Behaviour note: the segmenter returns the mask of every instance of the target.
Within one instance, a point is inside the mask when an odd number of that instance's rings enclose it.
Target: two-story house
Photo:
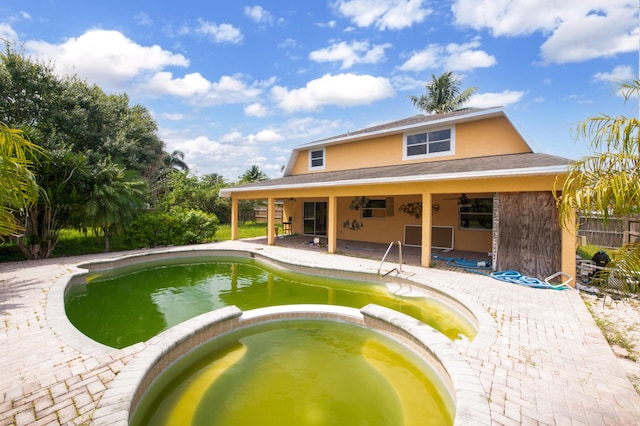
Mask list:
[[[421,248],[421,264],[428,267],[433,250],[448,249],[491,253],[495,270],[515,269],[526,275],[543,278],[559,271],[575,276],[575,237],[572,229],[560,228],[553,190],[566,176],[570,160],[533,151],[500,108],[466,110],[436,115],[420,115],[304,144],[294,148],[281,178],[223,189],[219,195],[232,198],[232,238],[237,239],[238,199],[260,199],[268,201],[269,223],[268,244],[274,244],[274,207],[276,201],[283,201],[285,218],[291,218],[292,232],[303,235],[326,237],[328,252],[335,253],[337,240],[389,243],[395,241]]]

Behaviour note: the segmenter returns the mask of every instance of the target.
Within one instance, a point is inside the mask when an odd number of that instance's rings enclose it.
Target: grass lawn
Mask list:
[[[60,238],[54,250],[52,257],[61,257],[87,254],[104,253],[104,241],[91,234],[85,234],[79,231],[72,229],[65,229],[60,232]],[[266,237],[267,223],[262,223],[248,222],[238,227],[239,238]],[[24,256],[14,243],[0,243],[0,262],[15,261],[25,260]],[[112,252],[127,250],[132,248],[125,244],[123,235],[111,237],[110,244]],[[231,229],[230,225],[220,225],[215,236],[215,241],[223,241],[231,239]],[[282,231],[282,225],[278,225],[280,234]]]
[[[238,226],[238,238],[266,237],[267,231],[267,223],[247,222],[244,224]],[[220,241],[231,240],[231,225],[220,225],[215,235],[215,240]],[[280,235],[282,232],[282,225],[278,223],[277,227]]]
[[[603,250],[601,247],[593,245],[585,245],[577,248],[576,252],[578,256],[579,256],[583,259],[592,259],[593,255],[600,250]],[[604,251],[608,254],[610,258],[613,258],[613,254],[615,253],[615,249],[604,249]]]

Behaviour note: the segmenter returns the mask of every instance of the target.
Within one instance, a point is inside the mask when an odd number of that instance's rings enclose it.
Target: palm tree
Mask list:
[[[43,149],[30,141],[26,133],[22,130],[10,128],[4,123],[0,123],[0,236],[16,235],[24,229],[15,218],[14,213],[26,210],[28,206],[36,202],[39,196],[39,190],[33,170],[31,158],[33,153],[44,153]]]
[[[438,114],[465,109],[460,107],[467,102],[473,94],[477,91],[477,87],[468,88],[461,92],[461,84],[458,78],[451,72],[445,72],[439,78],[432,74],[432,80],[425,85],[426,93],[419,97],[413,96],[409,96],[415,107],[428,114]]]
[[[135,213],[141,209],[146,193],[146,184],[136,173],[126,171],[121,167],[107,160],[99,164],[90,177],[90,194],[85,210],[87,224],[95,229],[97,234],[102,230],[105,244],[105,252],[110,251],[110,236],[118,229],[124,228],[133,220]]]
[[[577,131],[578,137],[589,138],[594,154],[573,163],[560,192],[555,194],[562,224],[566,227],[573,224],[575,210],[586,212],[595,212],[601,214],[606,225],[611,217],[622,217],[640,214],[640,121],[635,118],[628,118],[624,116],[613,117],[602,114],[588,119],[578,125]],[[615,276],[640,276],[640,242],[630,242],[617,251],[607,269]],[[621,86],[626,102],[634,95],[640,95],[640,79],[629,82],[623,82]],[[596,284],[608,286],[610,281],[608,279]]]
[[[262,171],[260,169],[258,165],[252,165],[240,178],[240,183],[249,183],[267,180],[269,179],[267,175]]]
[[[149,188],[151,199],[151,207],[154,208],[157,206],[157,200],[159,196],[167,190],[168,176],[173,172],[178,170],[186,173],[190,170],[184,159],[184,152],[175,149],[173,152],[164,154],[160,160],[156,164],[151,173],[147,178],[147,184]]]

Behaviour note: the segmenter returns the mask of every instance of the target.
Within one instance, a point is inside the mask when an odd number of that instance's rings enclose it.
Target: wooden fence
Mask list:
[[[606,226],[601,216],[579,216],[579,223],[578,236],[585,237],[587,244],[608,248],[617,248],[627,243],[640,240],[640,217],[626,218],[610,218],[609,222]]]
[[[268,211],[267,207],[258,207],[254,209],[255,218],[255,222],[262,223],[266,223],[267,221]],[[282,223],[283,219],[283,208],[279,206],[275,206],[275,221],[278,223]]]

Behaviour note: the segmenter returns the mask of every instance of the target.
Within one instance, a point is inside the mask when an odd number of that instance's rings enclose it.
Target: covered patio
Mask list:
[[[398,266],[400,250],[396,241],[390,249],[390,244],[339,239],[336,242],[336,254],[352,257],[372,260],[381,262],[384,257],[383,272]],[[275,238],[272,245],[317,253],[328,253],[327,238],[322,236],[318,237],[301,235],[280,235]],[[491,257],[489,253],[458,250],[435,250],[431,250],[432,259],[429,266],[438,269],[462,271],[465,269],[448,265],[446,259],[455,258],[463,258],[467,260],[487,263],[491,261]],[[421,266],[422,258],[422,247],[402,245],[402,265]],[[256,244],[268,245],[268,239],[265,237],[248,240]],[[317,237],[319,245],[314,243]],[[304,257],[304,253],[299,256]]]

